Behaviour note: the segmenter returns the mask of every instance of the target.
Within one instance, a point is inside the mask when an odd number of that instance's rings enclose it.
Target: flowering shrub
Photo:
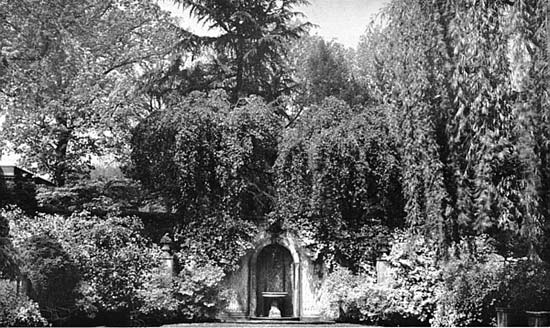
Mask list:
[[[372,274],[353,274],[349,269],[338,267],[326,277],[321,288],[321,306],[325,317],[342,321],[358,321],[356,301],[361,297],[366,290],[374,286],[375,280]]]
[[[139,234],[140,228],[139,222],[130,218],[119,218],[115,217],[102,221],[92,222],[93,226],[79,232],[81,241],[78,245],[74,245],[77,259],[82,270],[83,279],[80,289],[82,296],[79,304],[89,315],[94,316],[96,312],[111,313],[111,316],[120,316],[119,320],[126,324],[125,320],[132,320],[132,313],[138,309],[141,301],[139,297],[138,291],[145,282],[145,275],[159,264],[158,255],[159,250],[148,246],[146,240]]]
[[[432,323],[435,326],[489,326],[496,324],[496,307],[507,307],[517,311],[529,311],[546,310],[550,308],[550,271],[547,264],[532,261],[525,259],[507,259],[497,254],[494,241],[486,236],[481,236],[475,239],[476,252],[466,257],[455,256],[450,262],[446,263],[442,271],[443,284],[438,288],[437,299],[437,306]]]
[[[141,234],[142,226],[138,219],[130,218],[110,217],[106,219],[101,219],[86,212],[77,213],[70,216],[40,214],[32,218],[26,216],[21,212],[17,210],[4,213],[10,219],[12,227],[11,231],[15,246],[24,250],[25,239],[46,232],[56,239],[74,262],[80,273],[77,289],[76,309],[84,319],[115,320],[109,324],[130,324],[141,304],[141,300],[138,291],[144,283],[148,273],[159,265],[160,249],[149,244]]]

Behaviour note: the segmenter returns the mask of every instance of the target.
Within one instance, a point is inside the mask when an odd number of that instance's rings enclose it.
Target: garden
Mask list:
[[[0,91],[0,151],[18,155],[18,165],[38,174],[0,175],[0,326],[153,326],[178,323],[219,322],[234,299],[226,283],[255,248],[260,234],[296,236],[320,283],[312,283],[321,317],[326,321],[381,326],[510,326],[549,325],[550,315],[550,70],[549,3],[538,1],[388,0],[376,21],[365,20],[365,31],[356,50],[313,34],[313,26],[296,8],[316,3],[300,0],[171,1],[219,34],[201,36],[185,28],[154,0],[17,1],[0,0]],[[377,274],[382,263],[388,270],[384,280]],[[172,262],[167,270],[167,251]]]

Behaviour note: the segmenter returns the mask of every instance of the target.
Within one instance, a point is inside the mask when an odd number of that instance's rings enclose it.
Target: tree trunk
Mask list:
[[[236,53],[237,68],[236,77],[236,83],[234,91],[231,100],[233,104],[236,104],[241,96],[242,91],[243,87],[244,63],[244,41],[241,37],[238,42],[238,47]]]
[[[54,176],[54,180],[55,184],[59,187],[64,186],[66,182],[67,169],[66,160],[67,153],[67,149],[71,134],[70,131],[65,129],[59,132],[55,153]]]

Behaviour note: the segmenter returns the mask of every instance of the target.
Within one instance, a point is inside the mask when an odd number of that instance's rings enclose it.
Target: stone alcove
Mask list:
[[[296,318],[300,316],[300,260],[297,251],[288,240],[281,239],[275,240],[270,239],[262,241],[251,256],[249,266],[250,277],[249,281],[250,285],[249,292],[249,317],[267,317],[271,303],[275,300],[278,304],[282,317],[292,317]],[[266,297],[266,294],[275,294],[276,292],[282,295],[277,300]]]
[[[265,231],[259,233],[254,244],[254,248],[241,258],[239,268],[226,277],[224,295],[228,295],[228,303],[220,317],[224,320],[241,320],[257,318],[268,319],[269,308],[274,298],[282,303],[280,307],[282,319],[289,319],[315,321],[320,319],[319,304],[319,293],[320,278],[310,258],[308,251],[300,244],[300,240],[290,233],[274,234]]]

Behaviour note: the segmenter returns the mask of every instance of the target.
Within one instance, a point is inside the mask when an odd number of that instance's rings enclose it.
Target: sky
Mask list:
[[[334,39],[338,42],[348,47],[356,48],[360,38],[364,33],[366,28],[374,14],[380,10],[388,0],[310,0],[310,6],[298,8],[307,16],[309,21],[320,26],[311,34],[318,34],[328,40]]]
[[[313,34],[317,34],[328,40],[333,39],[347,47],[356,48],[359,41],[360,37],[364,32],[371,19],[389,0],[310,0],[310,5],[297,7],[296,10],[302,12],[306,15],[306,20],[319,26],[310,32]],[[210,34],[203,28],[188,18],[188,14],[184,13],[181,9],[172,4],[170,0],[159,0],[159,4],[165,9],[173,12],[176,17],[180,17],[180,24],[185,28],[189,29],[193,32],[202,35]]]

